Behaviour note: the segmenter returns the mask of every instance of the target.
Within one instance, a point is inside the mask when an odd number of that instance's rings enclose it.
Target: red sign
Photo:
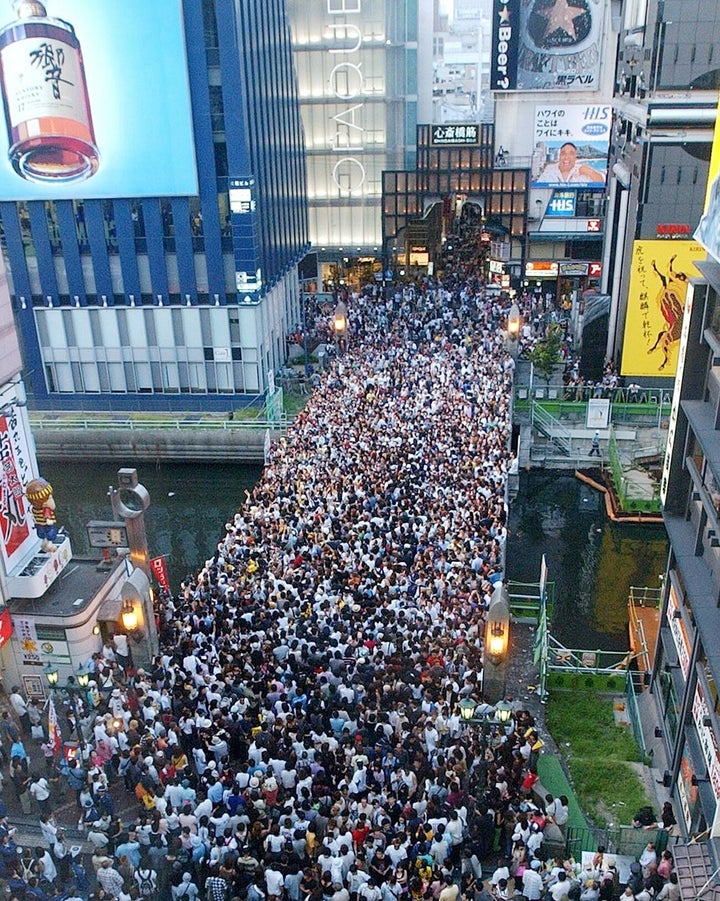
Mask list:
[[[30,533],[26,517],[26,509],[22,483],[18,474],[10,426],[6,417],[0,417],[0,462],[2,469],[0,504],[0,538],[3,542],[7,560],[11,558],[14,553],[28,537]]]
[[[164,556],[159,556],[148,561],[160,587],[170,592],[170,586],[168,577],[167,568]]]
[[[601,219],[587,219],[587,232],[595,232],[599,233],[601,230]]]
[[[657,224],[656,229],[657,237],[667,238],[688,237],[690,234],[690,228],[689,224],[671,223],[669,224]]]
[[[590,262],[588,275],[591,277],[600,277],[602,273],[602,262]]]
[[[0,614],[0,647],[4,646],[12,635],[13,627],[10,611],[6,607]]]

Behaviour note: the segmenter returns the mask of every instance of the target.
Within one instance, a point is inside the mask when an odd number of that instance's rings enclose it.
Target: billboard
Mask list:
[[[38,544],[38,540],[32,521],[30,506],[24,494],[24,488],[33,476],[28,442],[15,408],[11,407],[10,412],[0,416],[0,457],[2,462],[0,480],[0,554],[5,565],[5,571],[10,572],[17,563],[26,557],[30,548]]]
[[[611,117],[611,108],[609,104],[571,105],[537,105],[535,112],[534,145],[531,166],[532,186],[545,188],[570,186],[583,188],[603,188],[606,180]]]
[[[45,200],[186,195],[198,193],[181,0],[163,0],[155,4],[134,0],[113,4],[89,3],[85,0],[47,0],[24,5],[23,17],[12,21],[12,4],[0,0],[0,87],[3,97],[4,127],[0,126],[0,200]]]
[[[694,262],[705,258],[704,250],[698,243],[689,241],[640,240],[634,243],[623,345],[621,373],[626,376],[651,376],[674,377],[676,373],[688,280],[698,275]]]
[[[719,115],[716,120],[708,176],[708,183],[706,192],[704,213],[699,224],[694,236],[703,246],[714,259],[720,261],[720,104],[718,109]]]
[[[493,34],[491,60],[491,89],[495,91],[596,91],[599,86],[602,35],[606,4],[603,0],[526,0],[493,0]]]

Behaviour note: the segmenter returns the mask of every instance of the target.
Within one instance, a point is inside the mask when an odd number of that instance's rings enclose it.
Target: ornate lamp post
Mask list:
[[[484,694],[488,701],[495,704],[504,700],[507,675],[509,649],[510,615],[509,595],[504,583],[497,583],[487,613],[485,633],[483,686]]]
[[[90,674],[81,663],[76,671],[75,676],[70,676],[67,683],[59,687],[59,672],[57,666],[48,662],[43,668],[43,672],[54,695],[59,691],[64,691],[69,697],[75,719],[75,726],[78,737],[78,741],[82,760],[87,758],[85,738],[83,732],[81,720],[81,711],[78,701],[78,697],[86,693],[90,678]]]

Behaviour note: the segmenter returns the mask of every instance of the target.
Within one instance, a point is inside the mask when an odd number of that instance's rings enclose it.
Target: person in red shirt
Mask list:
[[[365,814],[361,814],[352,832],[353,847],[356,854],[360,852],[370,832],[370,828]]]

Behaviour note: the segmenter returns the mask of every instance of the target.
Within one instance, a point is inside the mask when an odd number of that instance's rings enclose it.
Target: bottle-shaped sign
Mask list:
[[[61,19],[48,16],[44,4],[38,0],[13,0],[17,19],[0,29],[0,82],[9,142],[9,158],[17,173],[28,181],[55,184],[85,179],[97,172],[99,155],[95,139],[81,48],[72,25]]]

